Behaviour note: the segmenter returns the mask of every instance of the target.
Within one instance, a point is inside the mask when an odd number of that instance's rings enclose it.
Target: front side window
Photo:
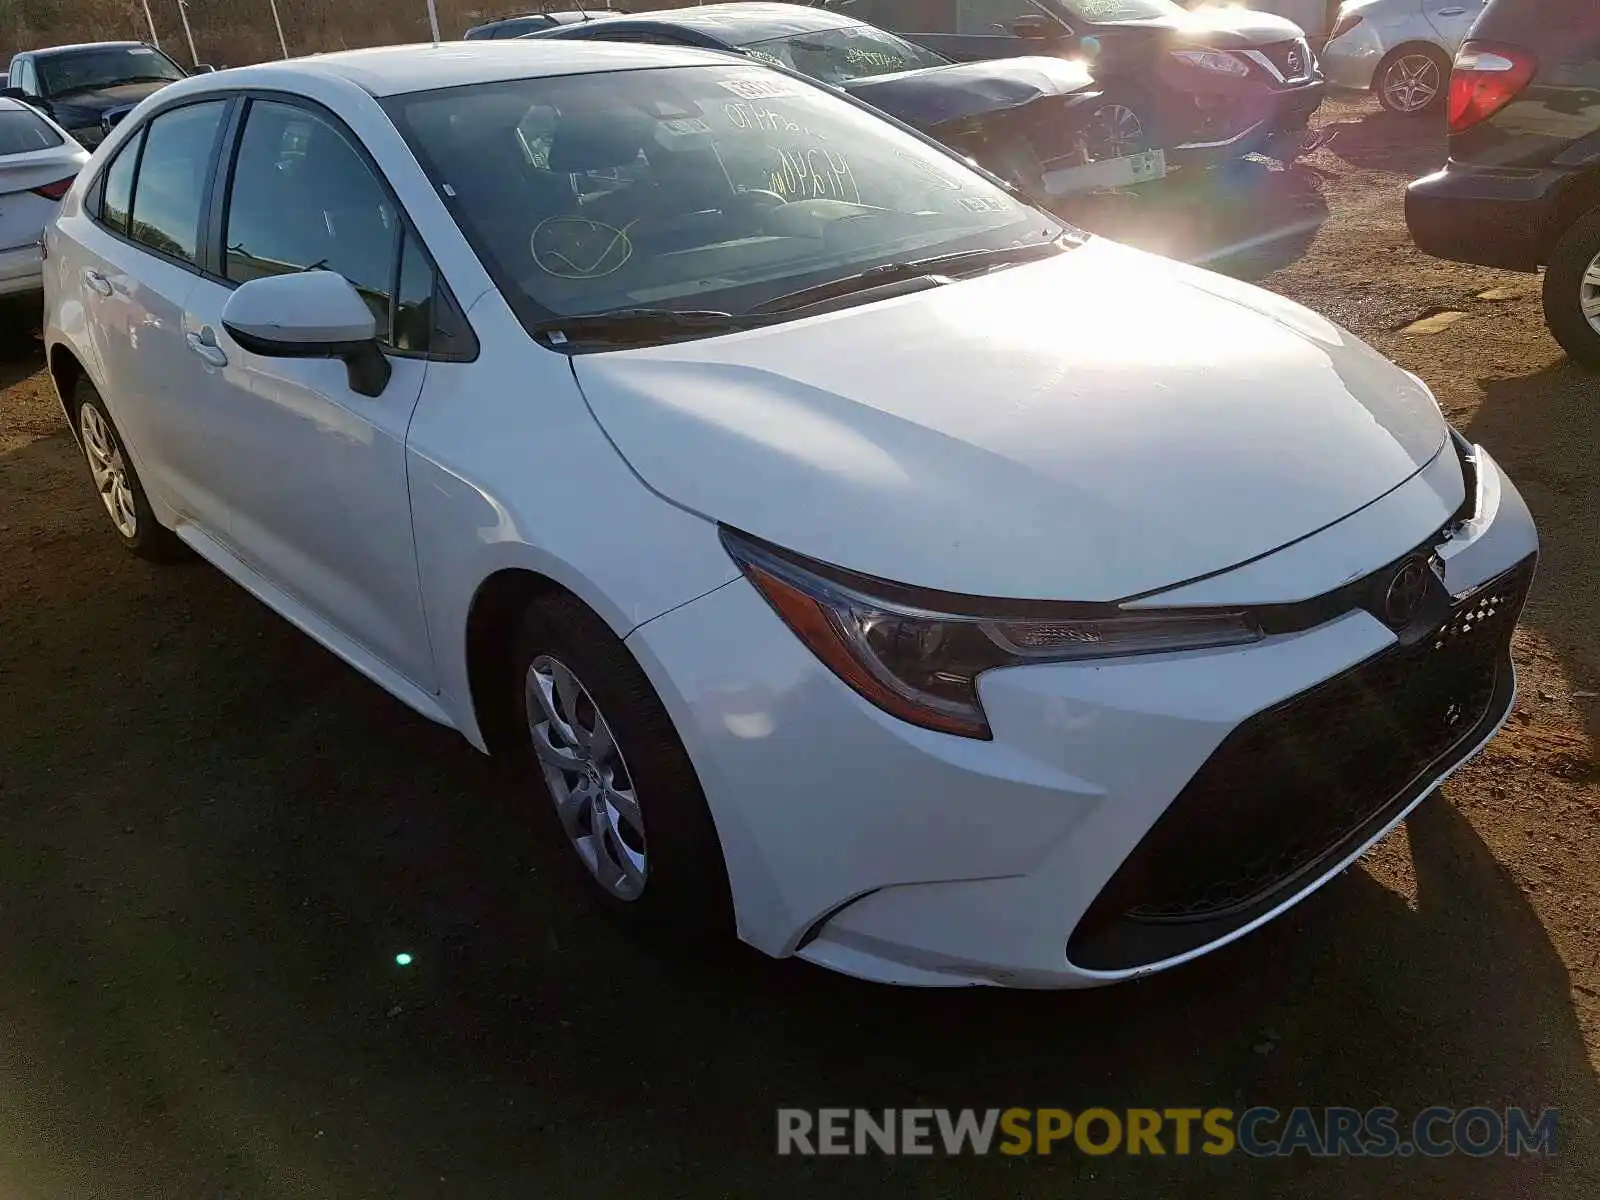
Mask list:
[[[30,110],[20,108],[0,110],[0,156],[27,153],[63,145],[62,137],[36,114]]]
[[[149,81],[175,81],[186,77],[181,68],[157,50],[143,46],[105,47],[54,55],[38,61],[40,95],[52,98],[63,97],[78,92],[95,90],[122,83]]]
[[[1011,36],[1017,19],[1026,16],[1041,16],[1040,10],[1026,0],[956,0],[956,33],[966,35]]]
[[[863,24],[825,29],[753,43],[745,48],[748,55],[755,60],[785,67],[830,84],[841,84],[860,78],[945,65],[947,60],[933,52],[914,45],[892,34]]]
[[[144,145],[133,195],[130,237],[148,247],[190,264],[197,262],[200,214],[210,183],[215,144],[226,108],[226,101],[213,101],[190,105],[164,112],[152,119],[144,132]]]
[[[393,96],[384,104],[500,289],[525,323],[637,306],[710,308],[738,313],[784,293],[890,261],[967,250],[1001,249],[1060,236],[1062,225],[1022,203],[951,156],[815,85],[745,64],[719,64],[509,81]]]
[[[224,275],[234,283],[270,275],[324,269],[344,275],[373,310],[381,336],[388,336],[400,221],[388,194],[341,131],[320,116],[302,107],[256,100],[246,115],[226,209]]]

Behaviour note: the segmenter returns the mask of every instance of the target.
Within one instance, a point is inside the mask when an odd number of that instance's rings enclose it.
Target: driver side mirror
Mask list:
[[[221,319],[224,329],[246,351],[266,357],[291,358],[338,358],[346,363],[350,390],[368,397],[381,396],[393,371],[377,340],[376,322],[370,308],[345,277],[331,271],[315,270],[253,279],[236,288],[222,309]]]
[[[28,103],[33,103],[27,95],[20,87],[9,86],[0,89],[0,98],[6,98]]]
[[[1060,29],[1046,16],[1039,14],[1026,14],[1016,18],[1012,25],[1011,30],[1014,35],[1022,40],[1043,41],[1051,40],[1059,35]]]
[[[197,75],[210,73],[214,73],[217,69],[215,66],[207,63],[196,63],[190,72],[191,75]]]

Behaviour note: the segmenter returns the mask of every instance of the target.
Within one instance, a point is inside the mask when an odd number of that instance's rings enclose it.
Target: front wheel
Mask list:
[[[513,655],[514,696],[522,774],[531,800],[553,817],[587,879],[591,896],[622,918],[697,939],[725,935],[732,927],[727,877],[719,840],[693,766],[659,698],[627,648],[598,617],[575,599],[562,595],[537,600],[525,615]]]
[[[1407,116],[1419,116],[1439,110],[1446,101],[1451,64],[1442,51],[1424,47],[1411,47],[1394,51],[1379,64],[1374,79],[1374,89],[1383,107],[1391,113]]]
[[[1572,358],[1591,366],[1600,367],[1600,208],[1582,218],[1568,228],[1551,253],[1543,283],[1543,307],[1548,326],[1556,339]]]

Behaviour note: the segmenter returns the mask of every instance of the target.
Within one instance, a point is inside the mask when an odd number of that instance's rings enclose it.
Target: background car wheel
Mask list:
[[[1543,305],[1547,323],[1554,337],[1573,358],[1591,366],[1600,367],[1600,209],[1596,209],[1568,228],[1551,253],[1543,283]]]
[[[721,846],[695,772],[668,716],[640,667],[610,629],[581,603],[565,595],[536,600],[524,617],[513,656],[520,774],[527,779],[529,796],[559,827],[589,883],[589,893],[622,918],[697,939],[722,939],[732,931],[731,903]]]
[[[1155,145],[1154,133],[1150,119],[1133,104],[1119,101],[1102,104],[1091,116],[1088,127],[1088,147],[1093,160],[1098,161],[1119,158],[1149,150]]]
[[[1451,64],[1443,52],[1430,47],[1410,46],[1394,50],[1380,63],[1374,77],[1374,90],[1386,111],[1400,115],[1416,116],[1440,110],[1447,98]]]
[[[72,406],[77,432],[96,490],[114,529],[125,546],[138,557],[155,561],[173,561],[187,556],[187,549],[177,537],[157,521],[129,456],[98,392],[85,376],[78,379],[72,393]]]

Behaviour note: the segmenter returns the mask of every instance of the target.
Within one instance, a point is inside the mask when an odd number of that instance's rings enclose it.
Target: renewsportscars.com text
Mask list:
[[[777,1152],[781,1155],[1045,1155],[1059,1153],[1148,1155],[1245,1155],[1257,1157],[1441,1157],[1451,1155],[1552,1156],[1556,1151],[1557,1110],[1429,1107],[1406,1119],[1394,1108],[1295,1107],[1286,1111],[1260,1105],[1239,1111],[1230,1108],[1032,1109],[778,1109]]]

